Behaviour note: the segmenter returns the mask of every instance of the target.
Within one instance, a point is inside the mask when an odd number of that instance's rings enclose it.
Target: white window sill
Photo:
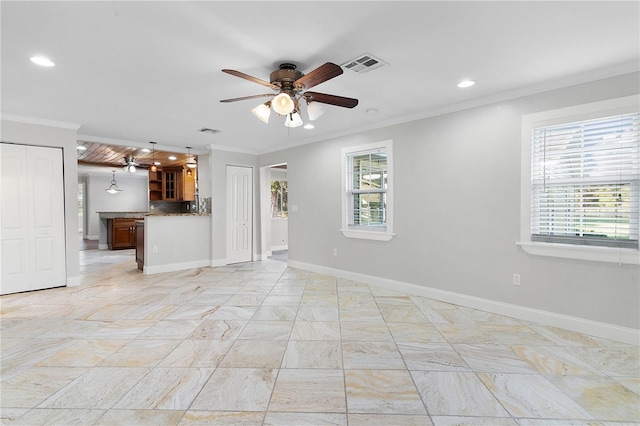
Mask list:
[[[624,264],[640,265],[640,251],[633,249],[626,249],[605,247],[585,246],[581,246],[565,244],[559,244],[539,242],[516,242],[516,245],[522,247],[525,252],[534,255],[563,258]]]
[[[343,235],[348,238],[353,238],[373,240],[382,241],[388,241],[392,239],[396,234],[385,231],[371,231],[367,230],[345,229],[340,229]]]

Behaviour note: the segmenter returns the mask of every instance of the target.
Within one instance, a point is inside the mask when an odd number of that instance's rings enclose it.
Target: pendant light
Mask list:
[[[153,172],[157,172],[157,166],[155,162],[155,144],[158,142],[155,142],[151,141],[150,143],[152,144],[153,148],[153,155],[152,166],[150,167],[150,171]]]
[[[190,149],[193,147],[186,147],[188,150],[188,155],[186,165],[189,169],[192,169],[197,168],[197,162],[192,156],[191,158]]]
[[[112,177],[111,184],[109,188],[105,189],[108,193],[113,194],[117,194],[122,191],[122,190],[118,188],[117,183],[117,182],[115,179],[115,170],[113,170],[112,173]]]

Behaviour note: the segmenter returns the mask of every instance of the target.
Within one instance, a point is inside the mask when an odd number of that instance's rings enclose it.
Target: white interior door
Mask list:
[[[253,192],[252,175],[252,168],[247,167],[227,166],[227,263],[234,263],[252,261],[252,244],[253,228],[252,205]]]
[[[1,269],[0,278],[0,294],[4,294],[62,286],[66,285],[64,210],[64,191],[62,153],[62,149],[8,144],[2,143],[0,147],[0,185],[1,191],[0,242]]]

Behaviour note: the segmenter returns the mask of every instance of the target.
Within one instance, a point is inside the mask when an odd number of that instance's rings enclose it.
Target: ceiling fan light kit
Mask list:
[[[273,71],[270,75],[270,82],[251,76],[235,70],[223,69],[225,73],[271,88],[276,94],[263,94],[220,100],[224,103],[273,96],[271,100],[252,109],[252,113],[262,121],[268,124],[271,107],[277,114],[286,116],[285,127],[297,127],[303,124],[300,114],[299,103],[300,99],[305,99],[307,106],[307,113],[311,122],[321,116],[325,112],[317,103],[321,103],[348,108],[354,108],[358,103],[357,99],[315,92],[304,91],[310,88],[340,75],[344,72],[341,67],[331,62],[328,62],[305,75],[296,69],[296,65],[289,63],[284,63],[280,65],[278,70]]]
[[[124,159],[126,164],[124,167],[125,172],[131,173],[135,173],[137,164],[134,157],[131,155],[127,155]]]

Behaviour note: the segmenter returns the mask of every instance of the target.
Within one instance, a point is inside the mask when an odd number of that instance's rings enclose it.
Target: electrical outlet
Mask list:
[[[338,251],[337,248],[333,248],[333,256],[337,256],[338,255]]]
[[[158,251],[158,246],[154,246],[156,245],[152,246],[152,253],[157,253]]]
[[[520,274],[513,274],[512,283],[516,286],[520,286],[521,284],[521,278]]]

